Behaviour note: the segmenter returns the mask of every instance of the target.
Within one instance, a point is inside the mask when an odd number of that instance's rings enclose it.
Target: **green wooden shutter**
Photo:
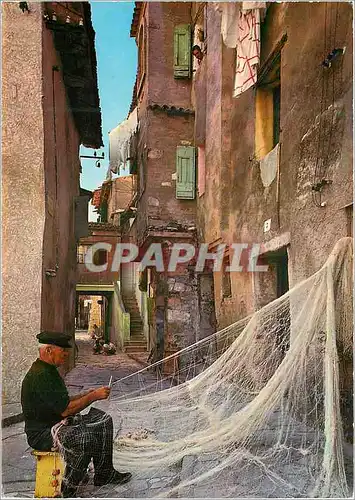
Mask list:
[[[190,25],[186,24],[182,24],[175,27],[174,32],[174,77],[178,79],[179,78],[191,78],[191,29]]]
[[[176,161],[177,177],[176,184],[176,199],[195,199],[196,184],[195,177],[196,177],[195,170],[195,148],[190,146],[189,147],[177,146]]]

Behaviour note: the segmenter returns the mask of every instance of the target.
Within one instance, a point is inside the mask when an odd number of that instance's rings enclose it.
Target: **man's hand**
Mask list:
[[[95,401],[105,399],[109,397],[111,389],[105,386],[90,391],[83,395],[77,396],[71,399],[67,407],[61,415],[64,417],[70,416],[80,412],[88,406]]]
[[[103,386],[93,391],[93,392],[95,399],[95,400],[99,400],[106,399],[109,397],[111,390],[111,388],[107,386]]]

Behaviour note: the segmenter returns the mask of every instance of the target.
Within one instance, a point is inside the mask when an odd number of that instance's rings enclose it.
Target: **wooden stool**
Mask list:
[[[36,477],[35,486],[35,498],[53,498],[61,496],[61,484],[65,466],[62,458],[58,452],[52,451],[41,451],[33,450],[32,453],[37,459]]]

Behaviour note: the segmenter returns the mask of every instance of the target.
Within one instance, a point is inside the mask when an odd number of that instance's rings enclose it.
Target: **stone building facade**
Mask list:
[[[188,243],[196,246],[196,170],[194,140],[194,113],[191,100],[192,67],[191,52],[191,16],[189,3],[171,2],[136,2],[130,34],[136,39],[138,52],[138,69],[131,110],[137,107],[139,127],[136,140],[137,145],[132,163],[137,180],[137,191],[134,201],[136,210],[132,217],[133,222],[123,229],[122,241],[130,241],[139,245],[141,257],[151,244],[162,243],[167,260],[174,243]],[[205,301],[201,307],[199,289],[205,277],[198,276],[185,265],[179,267],[176,272],[162,272],[152,268],[148,272],[147,292],[151,307],[148,347],[155,355],[157,359],[197,340],[201,334],[199,326],[208,317],[203,330],[204,335],[211,334],[215,327],[210,312],[205,313]],[[209,293],[212,298],[211,280],[207,280],[210,286]]]
[[[94,39],[89,3],[70,3],[3,2],[2,6],[3,22],[2,38],[3,74],[3,136],[2,141],[3,163],[3,344],[3,400],[5,404],[19,402],[22,377],[38,354],[36,335],[42,329],[74,333],[76,268],[77,208],[81,207],[79,145],[96,148],[102,146],[101,119],[97,84]]]
[[[199,173],[202,177],[203,192],[198,195],[198,220],[199,240],[208,243],[212,250],[220,241],[229,245],[233,243],[261,244],[264,259],[269,266],[269,273],[215,273],[215,307],[219,328],[229,325],[275,298],[320,268],[338,239],[351,234],[352,204],[352,85],[352,8],[349,4],[284,2],[269,4],[261,24],[260,45],[260,60],[257,83],[236,98],[232,96],[236,67],[236,50],[225,45],[221,35],[223,11],[210,4],[194,4],[193,11],[205,27],[206,53],[196,73],[193,86],[196,118],[195,128],[199,133],[195,140],[203,158],[203,168]],[[345,48],[345,52],[338,55],[328,68],[324,62],[332,50]],[[275,104],[275,91],[280,98]],[[277,140],[272,136],[277,128]]]

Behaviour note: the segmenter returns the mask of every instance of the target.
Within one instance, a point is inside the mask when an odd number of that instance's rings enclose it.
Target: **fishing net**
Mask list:
[[[115,393],[127,392],[127,383],[139,388],[136,393],[114,397],[110,404],[119,408],[122,420],[121,430],[114,443],[114,462],[118,470],[128,470],[133,473],[132,488],[141,481],[141,492],[133,496],[207,497],[348,497],[351,489],[351,461],[345,452],[341,406],[341,386],[339,349],[344,357],[352,352],[352,239],[344,238],[338,242],[324,266],[315,274],[279,298],[248,317],[148,368],[115,382]],[[175,367],[174,376],[163,376],[167,363]],[[149,378],[144,376],[149,369]]]

